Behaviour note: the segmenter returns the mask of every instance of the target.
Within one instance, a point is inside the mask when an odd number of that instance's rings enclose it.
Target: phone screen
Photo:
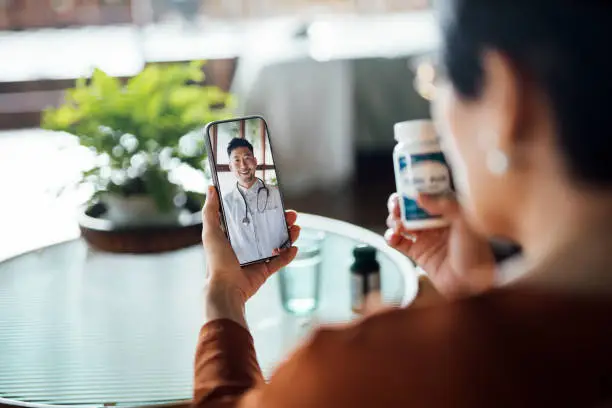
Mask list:
[[[212,177],[221,198],[221,212],[225,230],[231,245],[239,261],[242,266],[268,260],[277,256],[279,250],[291,246],[284,210],[284,205],[278,179],[268,127],[264,119],[260,117],[250,117],[210,123],[206,128],[208,155]]]

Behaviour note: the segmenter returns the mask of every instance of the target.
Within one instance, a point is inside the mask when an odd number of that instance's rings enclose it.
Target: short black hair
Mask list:
[[[441,0],[438,9],[441,13],[443,39],[442,64],[451,83],[461,97],[469,99],[478,99],[483,86],[484,74],[481,57],[486,49],[502,52],[523,76],[537,87],[549,101],[556,126],[557,145],[573,179],[578,182],[605,187],[612,187],[612,135],[609,108],[612,97],[612,53],[609,46],[612,40],[612,5],[606,0]]]
[[[230,156],[233,150],[234,150],[241,147],[245,147],[248,148],[253,154],[254,150],[253,145],[248,141],[246,139],[240,138],[233,138],[229,143],[227,149],[228,156]]]

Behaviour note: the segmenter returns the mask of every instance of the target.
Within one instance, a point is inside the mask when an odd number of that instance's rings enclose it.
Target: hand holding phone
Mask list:
[[[267,124],[263,118],[255,116],[224,121],[212,122],[205,128],[209,162],[213,181],[220,194],[220,208],[223,222],[228,238],[241,266],[267,261],[279,255],[282,250],[291,246],[289,227],[285,218],[285,209],[279,181],[279,176],[275,164]]]
[[[203,242],[206,255],[208,274],[205,302],[206,322],[210,321],[227,318],[247,327],[244,315],[244,305],[248,299],[254,295],[267,279],[271,275],[291,262],[296,256],[297,248],[291,247],[282,250],[278,256],[266,263],[256,263],[245,267],[241,267],[227,238],[225,233],[221,228],[221,221],[219,217],[220,207],[220,200],[215,187],[210,186],[203,212]],[[298,239],[300,228],[294,224],[297,218],[297,214],[289,210],[286,214],[286,222],[289,226],[289,232],[291,243]]]

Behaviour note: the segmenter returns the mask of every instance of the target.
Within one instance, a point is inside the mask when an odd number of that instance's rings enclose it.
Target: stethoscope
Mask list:
[[[269,197],[269,190],[266,186],[264,182],[258,177],[257,180],[261,181],[263,186],[258,189],[257,194],[257,213],[263,213],[267,209],[267,205]],[[249,225],[251,221],[248,216],[249,214],[249,207],[246,198],[244,194],[240,189],[238,183],[236,183],[237,189],[243,199],[245,206],[245,215],[242,221],[243,225]],[[260,209],[260,204],[259,197],[262,190],[264,190],[266,194],[266,197],[263,209]]]

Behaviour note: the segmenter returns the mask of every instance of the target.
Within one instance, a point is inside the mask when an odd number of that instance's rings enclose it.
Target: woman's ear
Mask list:
[[[497,51],[486,51],[482,57],[482,65],[484,72],[484,81],[482,91],[482,100],[484,108],[482,122],[484,126],[480,138],[480,142],[485,151],[498,151],[510,156],[520,134],[521,120],[521,109],[520,111],[522,93],[521,89],[522,85],[519,74],[508,57]]]
[[[504,54],[496,51],[488,51],[483,55],[482,64],[484,71],[484,80],[482,98],[484,109],[481,121],[484,125],[479,136],[481,146],[487,156],[488,168],[494,173],[503,174],[510,168],[523,167],[531,159],[525,154],[533,151],[534,143],[538,143],[537,139],[550,133],[550,128],[541,124],[551,122],[546,100],[543,96],[540,89]]]

